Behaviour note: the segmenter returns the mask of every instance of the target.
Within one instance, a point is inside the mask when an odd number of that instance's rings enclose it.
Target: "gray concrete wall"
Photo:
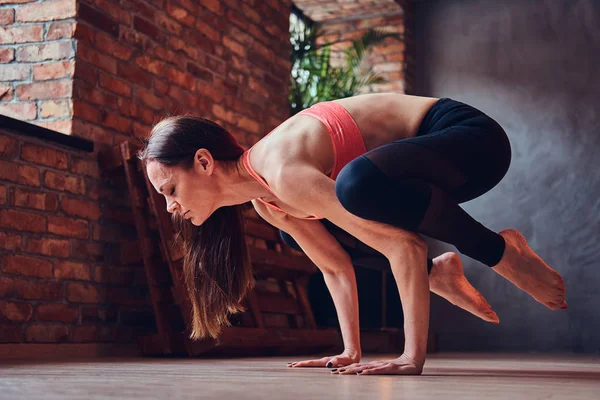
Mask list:
[[[452,98],[474,105],[496,119],[506,130],[512,143],[513,160],[506,178],[489,193],[463,205],[470,214],[496,232],[509,227],[520,230],[539,254],[566,278],[568,311],[550,311],[482,264],[463,256],[466,273],[473,284],[484,294],[500,317],[500,326],[486,324],[438,298],[433,299],[432,328],[438,333],[440,350],[496,350],[567,351],[596,353],[600,351],[600,25],[600,0],[439,0],[416,2],[417,94]],[[432,255],[453,247],[432,243]]]

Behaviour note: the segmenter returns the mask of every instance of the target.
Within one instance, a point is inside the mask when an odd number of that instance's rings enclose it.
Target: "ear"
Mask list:
[[[202,148],[197,151],[194,156],[194,169],[199,173],[204,174],[211,175],[214,170],[215,162],[213,158],[211,153],[206,149]]]

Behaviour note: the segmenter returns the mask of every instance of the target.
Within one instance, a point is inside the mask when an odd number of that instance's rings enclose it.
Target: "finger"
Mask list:
[[[326,362],[327,362],[326,359],[319,359],[317,360],[310,360],[297,362],[292,364],[291,366],[294,367],[321,367],[325,366]]]
[[[340,368],[338,371],[339,374],[354,374],[359,371],[367,367],[367,364],[353,364],[353,366],[343,367],[345,368]]]
[[[380,366],[366,369],[359,373],[359,375],[374,375],[389,374],[393,372],[394,367],[396,367],[396,366],[390,363],[386,363],[385,365]]]

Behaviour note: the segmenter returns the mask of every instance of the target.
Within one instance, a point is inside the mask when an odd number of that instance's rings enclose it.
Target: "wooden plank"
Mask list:
[[[293,314],[298,314],[302,312],[295,298],[290,296],[285,293],[279,293],[265,292],[257,291],[256,295],[261,312],[270,313]]]
[[[294,256],[277,252],[270,250],[255,248],[250,248],[249,251],[253,264],[269,265],[291,270],[303,274],[312,274],[317,271],[317,267],[305,256]]]
[[[248,235],[275,242],[279,242],[280,238],[278,230],[265,222],[258,221],[253,219],[246,218],[244,219],[245,225],[245,233]]]

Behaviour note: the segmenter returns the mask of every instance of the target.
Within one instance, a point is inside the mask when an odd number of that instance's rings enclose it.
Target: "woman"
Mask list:
[[[338,313],[345,351],[340,355],[291,364],[295,367],[310,366],[344,367],[334,372],[372,374],[421,374],[425,360],[429,317],[429,271],[433,272],[430,289],[492,323],[498,318],[465,279],[456,257],[450,254],[433,261],[427,260],[427,246],[420,233],[454,245],[460,252],[482,262],[551,309],[567,308],[563,278],[534,253],[520,233],[512,229],[494,233],[470,217],[458,204],[476,198],[494,187],[505,176],[512,155],[506,132],[491,118],[471,106],[453,100],[390,94],[363,95],[315,105],[284,122],[245,152],[228,132],[204,118],[174,117],[157,124],[139,157],[146,162],[148,176],[156,190],[166,196],[167,206],[181,226],[186,252],[184,266],[186,283],[194,308],[193,337],[216,336],[227,320],[228,313],[241,310],[239,303],[254,283],[242,232],[240,205],[250,200],[259,215],[282,231],[290,244],[297,244],[322,272]],[[405,322],[405,350],[398,359],[361,364],[356,284],[351,257],[328,228],[337,227],[389,261],[401,298]]]

